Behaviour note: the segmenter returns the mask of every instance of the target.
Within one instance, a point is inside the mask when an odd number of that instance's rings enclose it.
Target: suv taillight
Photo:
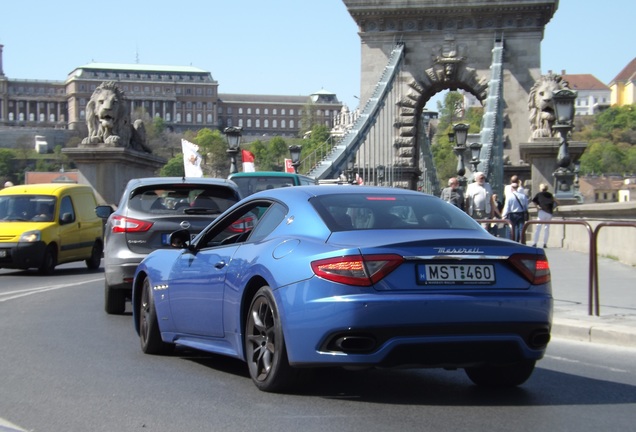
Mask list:
[[[122,216],[112,215],[112,233],[131,233],[146,232],[152,227],[153,223],[149,222],[126,217]]]

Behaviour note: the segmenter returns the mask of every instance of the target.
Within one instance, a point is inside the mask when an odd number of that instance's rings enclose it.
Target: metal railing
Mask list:
[[[600,291],[599,280],[597,244],[598,235],[602,227],[632,227],[636,228],[636,222],[607,221],[605,222],[601,222],[594,228],[592,246],[590,253],[594,260],[594,289],[594,308],[596,316],[600,316]]]
[[[588,315],[600,316],[600,289],[598,265],[598,252],[597,243],[599,231],[604,227],[632,227],[636,228],[636,222],[622,222],[614,221],[600,222],[594,230],[588,222],[581,220],[561,220],[541,221],[536,219],[525,222],[522,228],[522,237],[520,243],[526,244],[525,240],[527,228],[531,225],[580,225],[585,227],[589,236],[589,249],[588,292]]]

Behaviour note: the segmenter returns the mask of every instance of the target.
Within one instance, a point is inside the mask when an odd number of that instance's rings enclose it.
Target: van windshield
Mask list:
[[[22,222],[26,221],[39,222],[52,222],[54,219],[56,199],[54,196],[44,195],[6,195],[0,197],[0,221],[11,222]]]

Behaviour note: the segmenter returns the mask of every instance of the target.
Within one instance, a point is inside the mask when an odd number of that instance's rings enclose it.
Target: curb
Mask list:
[[[629,326],[617,324],[598,323],[578,320],[565,318],[554,318],[551,332],[554,337],[559,337],[578,341],[605,344],[632,348],[636,348],[636,326]]]

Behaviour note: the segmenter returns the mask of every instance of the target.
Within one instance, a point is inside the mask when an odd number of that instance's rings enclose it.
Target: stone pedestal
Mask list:
[[[118,205],[122,194],[128,181],[134,178],[149,177],[156,176],[159,169],[165,166],[166,160],[151,154],[121,147],[87,147],[82,148],[63,148],[63,153],[73,160],[80,173],[79,182],[93,187],[100,204],[111,204]]]
[[[533,194],[539,191],[539,184],[544,183],[550,185],[550,192],[556,195],[561,205],[577,204],[576,199],[566,199],[559,197],[555,189],[555,178],[554,173],[558,170],[557,160],[557,156],[560,144],[560,138],[540,138],[530,142],[519,144],[521,158],[531,166],[531,181]],[[587,146],[586,142],[569,141],[568,149],[572,160],[575,161],[579,159]]]

